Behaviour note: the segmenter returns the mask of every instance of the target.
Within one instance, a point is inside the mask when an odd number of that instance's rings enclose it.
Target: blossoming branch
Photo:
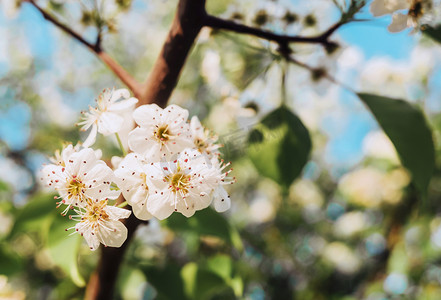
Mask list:
[[[129,90],[123,89],[106,89],[97,98],[97,107],[90,107],[79,124],[83,131],[91,129],[84,143],[79,143],[75,146],[68,145],[56,152],[51,164],[45,165],[41,172],[41,179],[45,185],[58,192],[57,205],[64,207],[62,213],[78,223],[74,226],[65,230],[80,234],[84,237],[91,250],[96,250],[100,244],[112,247],[120,247],[127,238],[127,229],[120,220],[130,217],[131,211],[123,206],[128,204],[136,217],[142,220],[148,220],[154,217],[162,220],[168,217],[174,212],[178,212],[189,218],[197,211],[213,205],[216,211],[221,212],[228,210],[231,205],[230,197],[223,186],[234,183],[235,178],[230,176],[232,169],[228,169],[230,164],[222,161],[217,138],[204,128],[195,115],[188,121],[189,111],[176,105],[171,105],[163,109],[155,104],[143,105],[135,109],[138,100],[130,96]],[[108,136],[114,133],[124,156],[111,158],[113,170],[101,158],[103,150],[90,148],[95,142],[98,133]],[[117,206],[115,201],[122,195],[126,202]],[[135,122],[137,127],[133,129]]]

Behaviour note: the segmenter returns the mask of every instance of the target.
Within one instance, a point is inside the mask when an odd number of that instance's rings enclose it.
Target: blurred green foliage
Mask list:
[[[274,45],[248,37],[212,31],[202,34],[187,63],[172,101],[188,108],[220,135],[225,157],[232,160],[237,181],[230,189],[233,206],[231,212],[220,214],[208,209],[198,212],[190,218],[175,214],[165,221],[155,221],[139,229],[128,249],[118,278],[115,299],[340,299],[441,299],[441,201],[441,113],[405,101],[372,94],[358,94],[388,137],[373,140],[374,153],[367,152],[356,165],[338,170],[325,159],[328,139],[327,128],[315,127],[303,109],[310,102],[330,101],[341,96],[335,93],[317,100],[309,93],[296,94],[292,91],[307,86],[318,89],[325,79],[321,75],[316,85],[302,78],[301,67],[290,66],[291,78],[304,80],[289,84],[286,91],[281,91],[281,56]],[[38,184],[38,168],[65,140],[74,143],[83,138],[73,123],[79,119],[79,110],[84,110],[101,88],[121,85],[93,56],[64,37],[58,37],[56,52],[49,58],[18,56],[21,50],[15,47],[10,59],[14,66],[0,77],[0,108],[2,113],[19,104],[29,109],[28,140],[16,149],[4,137],[0,151],[3,172],[0,183],[0,297],[23,290],[28,299],[83,299],[86,284],[97,264],[99,251],[91,253],[80,236],[64,230],[73,227],[75,222],[61,215],[53,196]],[[94,37],[101,31],[106,49],[131,72],[142,79],[153,64],[174,13],[175,1],[153,1],[147,4],[129,1],[116,1],[120,23],[115,16],[94,13],[94,7],[82,7],[77,14],[69,14],[70,4],[51,1],[48,8],[67,23],[79,22],[83,33]],[[305,10],[297,12],[297,7],[290,7],[281,12],[272,9],[274,1],[261,1],[248,11],[229,4],[240,5],[239,1],[208,1],[208,12],[266,28],[304,34],[301,24],[306,24],[308,34],[318,34],[323,17]],[[341,13],[341,22],[350,22],[363,6],[365,1],[335,1]],[[104,160],[120,154],[112,142],[100,136],[96,146],[103,149]],[[440,42],[439,28],[428,28],[425,33]],[[316,53],[305,47],[292,48],[294,55]],[[316,60],[322,62],[342,49],[336,47]],[[390,138],[402,163],[386,148]],[[332,66],[318,66],[314,70],[327,70],[334,76]],[[334,109],[334,102],[325,109],[325,115]],[[424,89],[429,89],[430,79],[424,78]],[[119,10],[133,13],[119,16]],[[10,29],[22,28],[15,22]],[[283,93],[288,96],[281,106]],[[423,198],[427,198],[426,205],[420,205]],[[382,91],[388,90],[385,82]]]

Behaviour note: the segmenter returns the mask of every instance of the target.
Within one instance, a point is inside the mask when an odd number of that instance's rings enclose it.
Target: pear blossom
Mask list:
[[[0,3],[1,6],[3,11],[4,16],[8,19],[12,19],[16,17],[18,13],[20,6],[20,1],[14,0],[2,0]]]
[[[147,202],[149,194],[149,185],[150,185],[148,177],[147,165],[145,161],[142,161],[138,155],[134,153],[130,153],[119,163],[118,168],[115,172],[116,179],[124,197],[131,206],[134,213],[137,218],[143,220],[149,220],[152,216],[147,209]]]
[[[176,105],[171,105],[163,109],[154,104],[140,106],[133,112],[133,118],[140,127],[135,128],[129,135],[129,146],[131,150],[144,156],[148,156],[153,160],[158,160],[162,158],[168,159],[173,155],[178,154],[182,149],[193,146],[190,133],[190,128],[187,122],[188,115],[188,111]]]
[[[388,27],[389,32],[399,32],[409,27],[418,28],[422,22],[430,21],[430,14],[433,10],[433,6],[434,4],[432,0],[375,0],[371,3],[370,10],[375,17],[382,16],[388,14],[392,14],[392,23]],[[402,10],[407,10],[407,13],[398,12]]]
[[[100,244],[113,247],[120,247],[127,238],[128,231],[120,219],[128,218],[132,211],[109,205],[109,199],[116,199],[122,194],[136,217],[142,220],[148,220],[154,217],[161,220],[167,218],[175,211],[189,217],[197,211],[212,205],[217,211],[222,212],[230,208],[231,200],[223,185],[234,183],[235,178],[228,177],[232,169],[226,170],[230,163],[225,164],[220,158],[219,145],[216,137],[203,127],[196,115],[188,122],[188,111],[176,105],[171,105],[163,109],[155,104],[142,106],[134,110],[138,99],[132,98],[126,89],[112,90],[107,89],[102,92],[97,100],[98,106],[84,113],[81,130],[91,130],[84,144],[66,144],[61,151],[57,150],[49,165],[44,166],[41,172],[42,182],[59,193],[57,206],[67,205],[61,215],[66,215],[71,208],[77,214],[68,216],[79,223],[66,230],[73,229],[84,237],[91,250],[96,250]],[[120,145],[134,152],[121,157],[115,156],[110,159],[115,172],[101,159],[102,152],[88,147],[95,142],[98,131],[106,136],[117,132]],[[135,120],[139,127],[132,130]]]
[[[79,150],[79,145],[78,143],[75,147],[71,144],[66,144],[68,145],[63,145],[63,149],[61,151],[57,149],[54,154],[54,157],[49,158],[49,159],[53,164],[65,167],[66,163],[67,160],[68,162],[68,157]]]
[[[226,177],[231,171],[224,172],[223,169],[229,165],[214,164],[196,149],[185,149],[176,160],[165,163],[151,163],[147,169],[147,173],[150,177],[151,185],[149,189],[149,199],[147,203],[147,208],[150,213],[157,218],[162,220],[170,216],[174,211],[182,213],[185,217],[190,217],[198,210],[204,209],[210,205],[214,196],[215,202],[215,208],[223,211],[229,208],[230,204],[230,200],[228,195],[221,185],[234,182]]]
[[[75,210],[78,215],[70,218],[79,222],[76,225],[69,229],[73,229],[84,237],[91,250],[95,250],[99,247],[100,243],[106,246],[115,247],[120,247],[127,238],[128,229],[118,220],[128,218],[132,212],[128,210],[108,205],[108,201],[104,199],[99,200],[95,200],[88,198],[83,209],[77,209]]]
[[[66,165],[67,158],[72,154],[76,152],[79,152],[82,148],[82,146],[79,142],[78,144],[74,146],[71,144],[67,144],[63,145],[63,149],[61,151],[57,149],[54,154],[54,157],[50,157],[49,159],[53,164],[58,165],[65,167]],[[102,156],[102,152],[99,148],[98,150],[94,150],[95,153],[97,158],[100,159]]]
[[[65,165],[58,165],[50,164],[45,166],[42,171],[42,179],[48,186],[53,188],[58,191],[61,199],[60,204],[66,204],[67,208],[63,213],[64,215],[71,206],[84,207],[88,198],[97,199],[116,199],[120,195],[120,191],[111,189],[111,183],[115,181],[113,171],[102,161],[98,159],[94,151],[89,147],[78,152],[74,152],[64,158]]]
[[[77,124],[82,126],[80,130],[85,131],[91,128],[89,135],[82,145],[85,147],[89,147],[95,142],[97,133],[98,132],[104,135],[108,135],[119,132],[123,128],[124,122],[124,116],[126,112],[134,109],[135,105],[139,100],[130,96],[130,92],[126,89],[106,89],[96,98],[97,107],[89,107],[89,112],[84,112],[84,117],[82,121]]]
[[[191,133],[193,138],[195,148],[201,153],[205,153],[209,156],[215,154],[219,155],[218,149],[220,148],[220,144],[216,144],[217,137],[211,136],[208,130],[203,127],[200,122],[197,116],[193,116],[190,122]]]

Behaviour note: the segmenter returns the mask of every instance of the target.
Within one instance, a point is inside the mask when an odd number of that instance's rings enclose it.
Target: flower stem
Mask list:
[[[282,105],[286,105],[287,99],[287,89],[286,85],[287,75],[287,70],[288,68],[287,63],[283,62],[281,67],[282,71],[281,78],[281,101]]]
[[[123,202],[116,207],[121,208],[122,208],[128,205],[128,203],[129,202],[125,201]]]
[[[123,146],[123,145],[120,138],[118,133],[115,133],[115,135],[117,139],[119,145],[124,156],[128,155],[127,154],[127,152]]]

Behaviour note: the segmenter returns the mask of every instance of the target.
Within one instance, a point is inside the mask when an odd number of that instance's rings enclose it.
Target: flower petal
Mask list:
[[[154,147],[155,151],[159,147],[157,143],[150,139],[152,132],[141,127],[138,127],[131,131],[129,135],[128,142],[130,149],[135,152],[140,154],[145,155],[150,152]]]
[[[402,31],[408,27],[408,16],[400,13],[397,13],[392,15],[392,22],[388,27],[388,31],[394,33]]]
[[[370,7],[370,11],[373,15],[375,17],[383,16],[383,15],[391,13],[392,11],[389,10],[386,6],[385,0],[375,0],[371,3]]]
[[[147,205],[148,191],[142,188],[138,188],[131,196],[130,199],[128,196],[126,199],[131,206],[134,214],[138,219],[144,220],[148,220],[152,218],[153,217],[149,212],[147,209]]]
[[[139,100],[133,97],[126,100],[123,100],[113,104],[108,108],[108,111],[115,112],[122,112],[128,110],[134,109],[135,106],[138,101]]]
[[[115,220],[116,221],[120,219],[124,219],[129,217],[131,213],[131,211],[123,208],[119,208],[115,206],[106,206],[105,210],[111,220]]]
[[[111,102],[113,103],[114,102],[121,98],[126,99],[130,97],[130,92],[126,89],[116,89],[118,90],[113,90],[111,94],[110,101]]]
[[[159,114],[162,112],[162,108],[155,104],[150,104],[148,105],[143,105],[134,110],[133,117],[135,121],[135,122],[141,126],[146,127],[150,126],[153,124],[155,124]]]
[[[173,105],[170,105],[164,109],[164,116],[166,116],[165,121],[168,123],[172,123],[174,122],[178,124],[179,123],[184,123],[187,121],[189,113],[188,110],[181,107],[177,105],[171,104]]]
[[[122,222],[117,221],[113,220],[106,220],[105,223],[105,227],[100,227],[97,233],[98,238],[105,246],[116,247],[120,247],[124,242],[127,238],[128,231]]]
[[[94,144],[96,140],[97,131],[98,129],[96,124],[94,123],[92,126],[92,128],[88,136],[84,142],[83,143],[83,147],[87,148]]]
[[[164,193],[164,195],[156,194],[151,194],[147,203],[147,208],[150,213],[154,216],[160,220],[162,220],[168,217],[172,214],[174,210],[174,206],[170,200],[170,197],[175,196],[170,193]]]
[[[231,201],[230,197],[223,187],[224,186],[219,186],[216,190],[214,194],[213,204],[216,211],[219,212],[223,212],[227,210],[231,207]]]
[[[92,251],[94,251],[99,248],[100,242],[97,236],[96,236],[88,225],[82,222],[80,222],[75,226],[75,230],[84,237],[88,245]]]
[[[118,132],[122,127],[124,121],[123,117],[115,113],[109,112],[103,112],[100,117],[98,121],[98,132],[99,132],[104,135],[109,135]]]

